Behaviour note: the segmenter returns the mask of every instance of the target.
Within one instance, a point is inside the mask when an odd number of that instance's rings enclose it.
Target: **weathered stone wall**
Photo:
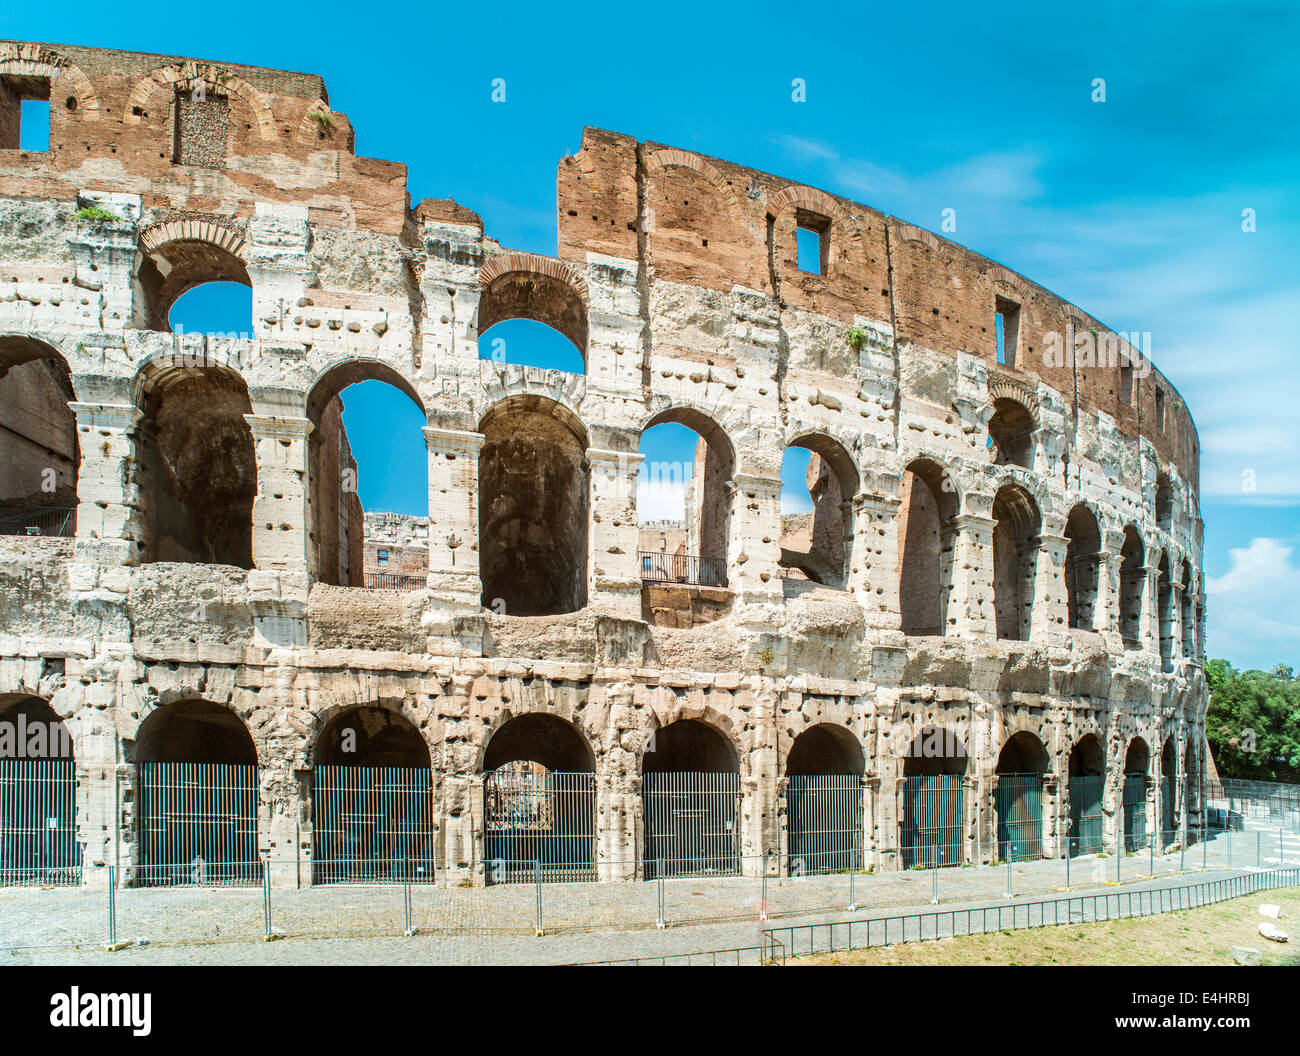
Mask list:
[[[76,539],[3,538],[4,607],[0,614],[0,692],[46,698],[72,731],[78,768],[78,822],[91,884],[136,854],[129,791],[139,724],[162,707],[196,698],[232,709],[253,736],[261,772],[259,839],[282,885],[308,882],[312,852],[310,767],[325,724],[349,708],[372,704],[407,718],[431,749],[438,853],[471,874],[482,859],[482,770],[489,740],[514,716],[543,713],[570,722],[592,749],[602,876],[624,875],[644,848],[641,757],[648,734],[681,718],[703,721],[730,740],[742,777],[744,853],[777,853],[785,847],[784,773],[795,736],[831,723],[861,746],[868,860],[882,867],[898,864],[904,752],[927,725],[959,736],[966,757],[967,859],[990,857],[997,756],[1011,734],[1031,732],[1046,746],[1049,853],[1061,852],[1070,748],[1090,732],[1105,746],[1107,839],[1113,847],[1121,770],[1132,737],[1174,752],[1181,821],[1195,823],[1204,750],[1203,591],[1195,425],[1166,379],[1138,360],[1132,404],[1121,399],[1121,363],[1042,355],[1054,335],[1110,336],[1092,317],[986,258],[864,206],[740,166],[594,129],[558,168],[558,257],[511,252],[484,236],[482,220],[450,200],[408,204],[403,166],[354,156],[351,129],[315,77],[153,56],[0,41],[0,77],[48,81],[52,104],[49,152],[0,149],[0,360],[14,366],[38,355],[68,367],[80,454]],[[361,566],[359,506],[339,485],[350,458],[341,444],[336,394],[367,377],[397,384],[426,411],[429,458],[428,589],[398,593],[343,586]],[[201,553],[155,553],[152,527],[167,493],[149,463],[168,400],[198,380],[223,399],[222,541],[247,519],[249,560],[204,565]],[[640,584],[636,490],[641,432],[665,420],[695,428],[705,448],[694,543],[725,563],[727,587],[661,600]],[[796,442],[828,460],[843,494],[810,541],[844,543],[841,583],[783,577],[779,496],[782,452]],[[514,315],[550,322],[580,345],[585,375],[480,361],[476,338],[489,322]],[[217,277],[252,286],[254,334],[237,339],[166,333],[168,298]],[[494,524],[535,556],[521,570],[534,601],[552,588],[578,610],[525,617],[491,607],[484,578],[511,584],[510,561],[485,560],[481,530]],[[1067,516],[1084,505],[1098,524],[1096,603],[1085,626],[1069,627],[1065,580]],[[176,99],[199,88],[229,110],[224,154],[176,159]],[[1010,584],[1027,641],[998,638],[994,582],[1007,567],[998,493],[1028,512]],[[1013,399],[1033,422],[1023,464],[997,464],[987,428],[998,399]],[[1020,306],[1015,365],[996,363],[994,307]],[[798,270],[795,228],[804,224],[823,236],[823,274]],[[940,538],[921,537],[917,479],[932,491]],[[919,623],[904,625],[904,598],[939,591]],[[1171,483],[1172,517],[1157,523],[1154,490],[1162,472]],[[1126,527],[1141,539],[1141,553],[1120,573]],[[182,491],[204,471],[171,460]],[[1165,427],[1155,423],[1155,387],[1165,390]],[[929,564],[908,562],[911,545],[930,549]],[[1161,788],[1151,780],[1150,817],[1159,818]],[[95,205],[112,219],[76,218]]]

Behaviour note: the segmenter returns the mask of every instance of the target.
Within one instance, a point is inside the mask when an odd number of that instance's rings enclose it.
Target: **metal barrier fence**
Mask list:
[[[312,812],[314,848],[312,875],[314,884],[385,882],[433,882],[437,873],[434,866],[432,773],[429,768],[319,765],[313,769]]]
[[[257,842],[258,779],[255,765],[145,762],[138,765],[140,864],[135,867],[134,880],[140,886],[175,884],[245,884],[261,882]]]
[[[1071,856],[1094,854],[1103,850],[1102,798],[1104,777],[1096,776],[1071,775],[1068,782],[1070,826],[1069,851]]]
[[[81,879],[81,846],[76,842],[75,813],[75,763],[70,759],[1,759],[0,764],[0,884],[80,885]]]
[[[647,877],[739,875],[740,870],[740,814],[741,798],[739,776],[736,772],[649,772],[643,778]]]
[[[1175,778],[1171,775],[1162,778],[1161,790],[1161,832],[1169,832],[1176,831],[1175,820],[1176,790]]]
[[[1122,791],[1122,816],[1125,845],[1126,851],[1133,852],[1146,844],[1147,825],[1146,778],[1144,773],[1125,773]]]
[[[810,873],[838,872],[852,867],[863,860],[863,790],[859,775],[792,775],[787,778],[786,796],[790,869]]]
[[[1279,825],[1290,831],[1300,833],[1300,786],[1268,782],[1227,779],[1206,785],[1206,802],[1221,802],[1229,814],[1238,816],[1243,823],[1248,818],[1257,821],[1266,821],[1271,825]]]
[[[368,572],[363,574],[363,584],[365,588],[403,591],[424,589],[427,585],[427,576],[396,573]]]
[[[643,582],[659,582],[724,588],[727,584],[726,560],[686,554],[671,554],[660,551],[638,551],[638,558],[641,568],[640,577]]]
[[[995,800],[997,823],[998,859],[1005,861],[1025,861],[1041,858],[1043,851],[1042,839],[1043,829],[1042,813],[1043,779],[1041,773],[1023,774],[998,774]]]
[[[595,881],[595,774],[590,772],[564,772],[504,767],[487,774],[484,782],[485,858],[489,883],[533,882],[539,870],[541,880],[552,882]]]
[[[19,510],[10,509],[0,510],[0,535],[56,536],[65,537],[75,537],[77,508],[71,507],[35,507]]]
[[[904,780],[904,814],[901,851],[905,868],[955,866],[964,862],[964,839],[965,823],[963,777],[959,775],[908,776]]]

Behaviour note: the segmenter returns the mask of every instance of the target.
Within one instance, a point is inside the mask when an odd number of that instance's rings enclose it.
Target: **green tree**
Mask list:
[[[1290,667],[1279,665],[1271,672],[1252,670],[1237,672],[1227,660],[1213,659],[1206,662],[1205,673],[1211,698],[1206,721],[1207,737],[1221,777],[1290,782],[1300,781],[1300,687]]]

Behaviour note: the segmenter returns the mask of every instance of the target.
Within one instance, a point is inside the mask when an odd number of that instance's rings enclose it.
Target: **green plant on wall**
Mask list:
[[[867,342],[868,338],[868,334],[865,328],[857,326],[852,326],[847,333],[847,342],[849,347],[855,352],[860,352]]]
[[[330,112],[322,110],[313,110],[311,114],[312,119],[316,121],[322,132],[328,132],[332,130],[334,126],[334,119]]]
[[[765,647],[759,651],[758,656],[760,667],[766,667],[771,665],[775,659],[775,654],[773,650]]]
[[[80,222],[118,222],[122,219],[117,214],[98,205],[82,207],[75,214],[75,219]]]

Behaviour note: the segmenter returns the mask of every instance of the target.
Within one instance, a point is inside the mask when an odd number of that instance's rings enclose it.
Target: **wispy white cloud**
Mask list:
[[[1276,538],[1256,537],[1247,547],[1230,549],[1230,568],[1222,577],[1207,577],[1205,590],[1209,596],[1207,633],[1216,654],[1229,656],[1240,666],[1270,667],[1279,661],[1294,665],[1300,650],[1300,609],[1293,600],[1300,595],[1300,567],[1293,560],[1293,549]]]

